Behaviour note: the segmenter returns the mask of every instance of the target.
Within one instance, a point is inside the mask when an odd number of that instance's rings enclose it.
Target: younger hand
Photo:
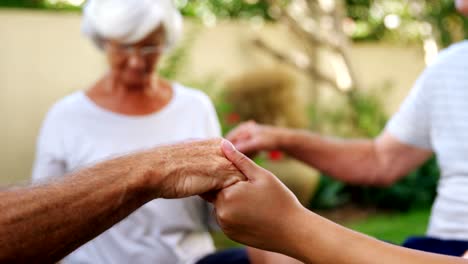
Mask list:
[[[305,210],[291,191],[284,186],[275,176],[268,171],[258,166],[244,155],[235,149],[229,142],[225,141],[223,144],[223,151],[227,158],[247,177],[247,181],[241,181],[219,192],[214,203],[215,205],[218,222],[225,233],[232,239],[241,243],[266,250],[284,253],[282,243],[291,236],[290,231],[294,219]]]
[[[246,154],[250,156],[251,155],[259,151],[273,150],[280,148],[279,143],[279,136],[282,130],[271,126],[261,125],[253,121],[249,121],[240,125],[229,133],[226,138],[234,144],[237,149],[241,152]]]

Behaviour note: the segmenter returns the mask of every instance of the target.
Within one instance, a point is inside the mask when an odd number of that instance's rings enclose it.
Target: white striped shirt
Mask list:
[[[417,81],[410,94],[396,114],[387,125],[386,130],[402,142],[422,148],[432,150],[436,155],[441,171],[441,176],[438,183],[436,200],[433,206],[427,235],[433,237],[444,239],[468,240],[468,40],[454,45],[440,53],[435,62],[426,69]]]

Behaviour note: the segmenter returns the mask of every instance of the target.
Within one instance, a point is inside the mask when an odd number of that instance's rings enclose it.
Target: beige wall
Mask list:
[[[191,57],[188,62],[180,79],[188,82],[199,79],[205,79],[215,76],[224,79],[258,67],[269,67],[275,64],[275,60],[252,46],[251,40],[258,36],[278,50],[290,50],[295,47],[300,47],[288,33],[288,29],[281,26],[266,25],[260,30],[251,27],[245,23],[228,23],[220,23],[215,27],[202,29],[193,45],[193,49],[190,53]],[[417,77],[425,67],[423,50],[418,46],[408,46],[383,43],[371,43],[367,44],[355,44],[351,45],[349,54],[352,65],[363,89],[376,89],[391,85],[392,90],[387,99],[387,107],[389,114],[396,110]],[[323,51],[320,55],[323,62],[321,66],[323,72],[330,68],[330,64],[326,63],[327,55]],[[303,75],[297,74],[300,85],[307,86],[307,81]]]
[[[10,11],[0,11],[0,117],[2,121],[2,128],[0,135],[0,184],[9,183],[29,178],[36,136],[42,119],[47,110],[55,100],[74,90],[85,87],[102,72],[103,64],[101,59],[91,45],[80,36],[78,19],[76,15],[35,12],[29,13]]]
[[[105,60],[80,33],[79,15],[48,12],[0,10],[0,117],[2,121],[2,128],[0,132],[0,184],[9,184],[29,178],[34,152],[36,136],[42,120],[48,108],[58,99],[75,90],[85,88],[105,71]],[[199,29],[191,50],[189,58],[178,79],[185,83],[197,82],[215,76],[220,80],[254,68],[274,65],[274,61],[264,54],[254,52],[249,43],[252,37],[259,34],[268,40],[272,40],[276,47],[286,49],[294,46],[285,29],[277,26],[268,26],[259,31],[251,28],[246,24],[223,23],[216,27]],[[383,82],[391,81],[396,89],[390,96],[388,104],[391,112],[395,109],[417,76],[424,66],[422,53],[419,48],[412,48],[370,44],[353,46],[351,55],[357,73],[366,88],[381,87]],[[301,85],[307,87],[307,79],[298,74]],[[189,22],[186,29],[192,30],[196,27]]]

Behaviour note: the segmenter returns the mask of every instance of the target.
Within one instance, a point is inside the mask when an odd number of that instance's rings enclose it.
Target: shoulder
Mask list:
[[[458,59],[459,56],[466,56],[468,51],[468,40],[466,40],[451,45],[447,48],[443,50],[439,53],[438,59],[443,60],[450,58],[454,58]]]
[[[445,91],[449,89],[453,89],[455,83],[458,88],[461,83],[463,87],[468,82],[468,78],[466,74],[468,70],[468,41],[462,41],[462,42],[454,44],[440,52],[435,59],[423,72],[416,83],[416,86],[425,87],[424,89],[429,90]]]
[[[174,89],[177,94],[177,98],[180,102],[185,104],[189,104],[192,106],[207,108],[208,107],[209,108],[213,107],[212,101],[211,100],[208,95],[201,91],[193,88],[187,87],[177,83],[174,84]]]
[[[46,115],[45,122],[57,121],[70,118],[70,114],[71,116],[84,106],[84,95],[83,91],[78,91],[73,93],[66,96],[54,103],[48,111]]]
[[[468,41],[461,41],[463,42],[456,43],[443,50],[439,53],[434,61],[428,68],[429,70],[438,71],[452,71],[457,69],[468,68]]]

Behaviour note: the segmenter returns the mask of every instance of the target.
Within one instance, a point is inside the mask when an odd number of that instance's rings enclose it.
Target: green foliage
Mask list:
[[[214,243],[216,247],[218,250],[222,250],[240,247],[244,247],[245,246],[241,244],[234,241],[233,241],[226,236],[223,232],[219,231],[217,232],[212,232],[211,235],[214,241]]]
[[[356,41],[372,41],[384,39],[401,42],[418,41],[427,37],[434,32],[443,46],[447,46],[468,36],[468,20],[456,12],[453,0],[417,0],[413,1],[403,0],[346,0],[347,16],[345,23],[346,32]],[[246,19],[256,18],[267,20],[275,20],[277,13],[267,0],[175,0],[176,4],[185,16],[200,19],[208,24],[219,18]],[[71,5],[65,0],[60,1],[36,0],[0,0],[0,7],[9,7],[32,8],[59,10],[79,10],[80,6]],[[397,21],[396,27],[392,28],[387,20]],[[285,5],[290,1],[280,0],[280,4]]]
[[[347,14],[350,19],[347,24],[353,27],[351,34],[353,39],[359,41],[363,40],[367,41],[372,40],[388,39],[400,42],[405,42],[418,41],[434,34],[442,46],[447,46],[468,36],[468,19],[457,13],[453,0],[417,0],[413,1],[401,0],[380,1],[378,0],[347,0]],[[396,22],[396,27],[392,28],[391,21]]]
[[[385,87],[380,87],[375,89],[380,94],[363,91],[356,89],[349,93],[335,99],[333,104],[317,105],[310,105],[309,110],[310,119],[319,123],[315,125],[314,130],[318,130],[325,134],[334,134],[335,136],[352,138],[359,137],[367,138],[376,136],[381,132],[387,121],[388,117],[383,108],[383,102],[382,98],[386,95],[389,90]]]
[[[443,46],[447,46],[453,43],[468,37],[468,18],[462,15],[457,12],[454,5],[453,0],[425,0],[429,7],[426,11],[425,18],[438,28],[439,41]]]
[[[238,118],[232,116],[235,115],[232,104],[231,104],[222,99],[226,97],[223,93],[215,102],[215,106],[221,126],[222,131],[222,135],[225,135],[230,131],[235,128],[235,126],[239,124],[240,119],[236,119]]]
[[[48,10],[67,11],[79,11],[81,7],[69,3],[65,1],[59,1],[55,3],[50,2],[45,0],[0,0],[0,7],[13,8],[19,8],[42,9]]]
[[[346,184],[342,182],[333,179],[323,174],[320,179],[319,185],[315,195],[310,203],[309,207],[315,209],[330,209],[338,207],[344,205],[350,201],[350,194],[346,190]]]
[[[383,104],[381,101],[380,97],[375,94],[367,93],[357,90],[351,92],[348,99],[351,110],[353,126],[357,134],[366,137],[374,137],[378,135],[382,130],[386,123],[388,118],[382,106]],[[378,90],[382,93],[385,93],[385,90]]]
[[[167,79],[175,79],[186,62],[187,57],[188,58],[191,45],[194,42],[198,32],[198,28],[186,33],[182,42],[176,47],[166,56],[162,60],[158,66],[158,74],[163,77]]]
[[[244,18],[259,17],[268,19],[272,19],[269,13],[269,5],[268,1],[264,0],[253,1],[235,0],[228,1],[224,0],[176,0],[175,2],[185,16],[200,18],[213,15],[219,18]]]
[[[386,188],[355,187],[349,186],[349,192],[353,194],[352,196],[353,202],[366,206],[375,206],[381,208],[403,211],[407,211],[411,209],[420,208],[426,208],[430,207],[434,200],[436,195],[436,188],[439,177],[439,169],[435,158],[432,158],[423,165],[390,187]]]
[[[430,209],[419,209],[404,213],[381,214],[370,217],[367,219],[345,224],[346,226],[352,229],[376,238],[382,240],[398,244],[402,244],[408,236],[424,235],[427,225],[430,212]]]
[[[207,16],[213,16],[221,18],[242,18],[261,17],[267,19],[271,19],[269,12],[269,6],[270,6],[266,0],[251,1],[237,0],[225,1],[227,0],[173,0],[184,16],[199,18],[203,18]],[[81,6],[77,6],[70,4],[65,0],[59,1],[37,0],[0,0],[0,7],[32,8],[39,9],[50,9],[57,10],[70,9],[79,10]]]
[[[45,6],[45,4],[43,0],[1,0],[0,2],[0,6],[7,7],[12,7],[31,8],[44,8]]]
[[[435,158],[432,158],[419,168],[390,187],[386,188],[352,186],[333,179],[323,174],[318,189],[309,207],[316,209],[329,209],[338,207],[349,203],[353,203],[365,207],[374,207],[382,209],[387,209],[399,211],[407,211],[412,209],[425,208],[429,208],[432,204],[436,195],[436,187],[439,176],[439,170]]]

